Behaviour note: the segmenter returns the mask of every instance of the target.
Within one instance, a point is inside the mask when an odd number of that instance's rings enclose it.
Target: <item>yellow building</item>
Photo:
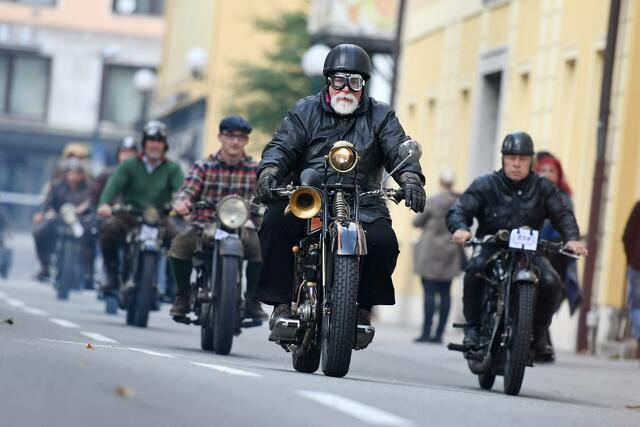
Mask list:
[[[603,0],[416,0],[409,3],[405,25],[397,110],[409,133],[423,143],[424,155],[422,164],[428,178],[428,193],[437,192],[437,174],[444,164],[456,171],[460,191],[475,177],[500,167],[500,142],[505,134],[514,130],[525,130],[531,134],[538,150],[548,150],[559,157],[574,193],[576,215],[583,235],[587,233],[596,153],[596,135],[605,45],[610,2]],[[597,255],[593,305],[600,315],[598,333],[601,341],[612,338],[618,325],[615,321],[625,303],[625,260],[621,239],[625,223],[635,200],[640,199],[640,158],[638,116],[640,112],[640,97],[636,96],[640,87],[640,3],[636,0],[622,0],[613,82],[606,165],[606,175],[599,250]],[[555,322],[555,329],[565,347],[574,348],[577,315],[571,321],[565,316]],[[402,249],[411,250],[406,237]]]
[[[199,146],[197,150],[202,156],[217,150],[218,123],[233,100],[232,88],[236,69],[235,65],[240,62],[249,62],[259,65],[264,59],[264,55],[272,46],[275,40],[271,35],[255,30],[255,19],[274,17],[281,13],[304,9],[307,5],[304,0],[272,0],[265,2],[246,0],[168,0],[166,4],[166,27],[163,58],[156,95],[154,115],[165,118],[172,130],[172,140],[176,141],[175,148],[178,154],[191,151],[194,144]],[[197,57],[197,62],[203,60],[204,69],[200,72],[188,69],[186,57],[190,55]],[[253,133],[252,140],[259,144],[252,145],[254,154],[259,154],[259,148],[264,145],[268,136]]]

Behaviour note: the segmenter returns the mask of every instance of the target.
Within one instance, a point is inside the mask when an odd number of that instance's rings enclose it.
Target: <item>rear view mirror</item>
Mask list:
[[[404,159],[406,158],[408,163],[416,163],[420,160],[422,153],[422,149],[420,145],[417,141],[411,140],[407,140],[400,145],[398,152],[401,158]]]

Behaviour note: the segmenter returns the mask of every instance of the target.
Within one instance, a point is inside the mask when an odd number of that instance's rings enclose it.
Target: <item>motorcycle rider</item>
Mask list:
[[[316,95],[299,100],[287,113],[281,125],[264,149],[259,167],[256,200],[268,205],[263,225],[259,232],[263,265],[258,284],[258,296],[262,302],[275,306],[270,321],[271,330],[279,318],[291,316],[290,306],[294,276],[283,277],[283,272],[293,272],[293,256],[291,248],[299,243],[304,234],[305,221],[283,213],[286,201],[278,200],[272,190],[283,183],[288,183],[291,176],[295,182],[303,169],[311,168],[324,173],[324,157],[336,141],[345,140],[353,143],[360,157],[357,174],[357,182],[362,192],[379,189],[384,169],[391,171],[402,160],[398,152],[401,143],[409,139],[391,107],[368,96],[366,88],[372,68],[369,56],[361,47],[351,44],[341,44],[332,49],[325,59],[323,72],[328,84]],[[364,257],[358,297],[358,324],[370,325],[370,308],[374,305],[393,305],[395,301],[392,277],[399,252],[397,238],[391,226],[390,214],[383,200],[377,199],[361,203],[360,218],[367,235],[368,254]],[[423,211],[425,204],[424,178],[419,163],[406,163],[392,177],[401,185],[406,205],[416,212]],[[334,172],[330,171],[331,180],[340,179]]]
[[[566,244],[567,249],[579,255],[587,255],[587,248],[580,241],[579,229],[574,215],[562,198],[557,187],[550,181],[532,171],[534,144],[532,139],[526,132],[515,132],[507,135],[502,144],[502,168],[498,171],[476,178],[447,213],[447,225],[454,241],[462,245],[473,236],[469,230],[475,217],[479,224],[476,234],[480,236],[494,234],[501,229],[510,230],[525,226],[539,231],[542,227],[544,220],[548,218],[556,229],[560,231]],[[486,260],[499,249],[483,245],[474,253],[465,270],[463,294],[463,311],[466,321],[464,345],[478,345],[480,337],[481,309],[484,283],[480,275]],[[533,263],[540,270],[537,302],[535,310],[533,349],[537,355],[546,352],[546,331],[550,323],[561,294],[561,284],[558,275],[544,256],[534,256]]]
[[[195,162],[188,173],[175,199],[173,207],[176,212],[183,216],[191,215],[192,226],[174,238],[169,253],[170,261],[177,289],[176,298],[170,312],[171,317],[184,317],[190,310],[190,278],[192,267],[192,258],[203,227],[213,221],[215,208],[192,209],[196,202],[204,201],[214,208],[221,199],[228,195],[234,194],[243,198],[249,203],[255,190],[256,178],[258,164],[253,158],[245,153],[244,149],[248,143],[252,127],[246,119],[236,115],[224,117],[220,122],[218,138],[221,145],[220,150],[205,159]],[[248,261],[246,269],[247,289],[245,296],[245,317],[255,319],[266,320],[267,315],[262,309],[259,302],[255,297],[255,287],[261,265],[259,241],[256,229],[260,221],[258,214],[252,214],[251,220],[253,227],[242,228],[241,236],[245,253],[245,257]]]
[[[165,156],[168,149],[168,130],[166,125],[160,121],[152,120],[144,126],[142,134],[142,153],[121,163],[110,177],[99,199],[98,215],[107,218],[101,226],[100,235],[100,242],[107,282],[102,288],[103,293],[116,293],[120,287],[118,248],[125,244],[126,236],[138,223],[132,214],[123,214],[112,215],[111,204],[117,196],[121,196],[123,203],[137,209],[153,207],[161,211],[170,203],[173,193],[179,189],[183,179],[183,174],[178,163],[168,160]],[[167,239],[171,239],[176,233],[170,222],[165,218],[163,219]]]
[[[49,268],[57,237],[56,232],[59,219],[55,216],[49,217],[48,212],[59,213],[62,206],[69,203],[76,206],[76,214],[85,214],[89,206],[89,186],[83,162],[75,157],[69,157],[63,164],[64,176],[53,183],[40,209],[34,216],[34,229],[33,233],[37,255],[40,263],[40,270],[35,277],[39,280],[44,281],[48,279],[50,275]],[[83,260],[85,264],[85,272],[84,281],[86,286],[93,283],[93,264],[88,258]],[[88,247],[90,239],[84,237],[83,242]],[[83,251],[85,255],[87,250]]]

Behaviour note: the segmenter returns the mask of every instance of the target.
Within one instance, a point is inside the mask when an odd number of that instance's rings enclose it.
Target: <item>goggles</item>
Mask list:
[[[346,85],[353,91],[357,92],[363,89],[365,85],[364,78],[359,74],[336,73],[328,77],[328,81],[332,88],[336,90],[342,90]]]

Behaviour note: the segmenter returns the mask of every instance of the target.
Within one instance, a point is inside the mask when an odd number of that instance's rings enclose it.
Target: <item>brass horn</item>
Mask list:
[[[322,206],[322,199],[320,193],[312,187],[303,186],[295,190],[290,196],[288,205],[285,211],[285,215],[290,211],[295,216],[302,219],[309,219],[315,216],[320,210]]]

